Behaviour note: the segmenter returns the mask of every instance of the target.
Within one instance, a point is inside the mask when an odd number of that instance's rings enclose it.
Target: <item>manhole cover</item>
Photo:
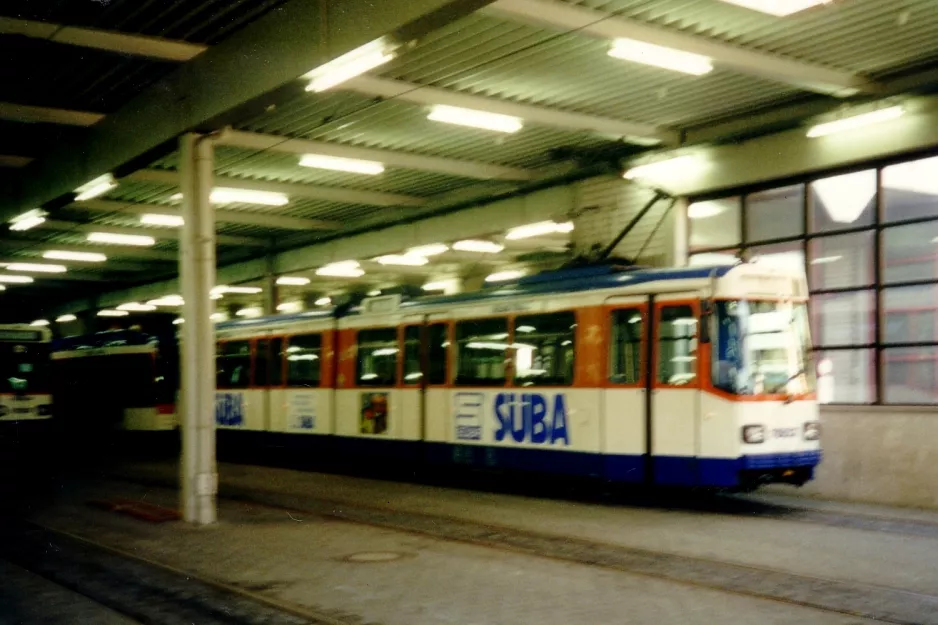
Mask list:
[[[383,551],[375,551],[371,552],[361,552],[345,556],[343,559],[350,562],[365,563],[376,563],[389,562],[405,558],[407,554],[397,552]]]

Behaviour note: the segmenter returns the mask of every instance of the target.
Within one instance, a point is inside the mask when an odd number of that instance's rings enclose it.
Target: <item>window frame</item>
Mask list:
[[[654,342],[653,357],[654,361],[653,372],[653,388],[657,389],[692,390],[701,390],[705,377],[701,372],[701,360],[705,355],[703,345],[700,341],[700,299],[681,299],[654,301]],[[696,340],[696,344],[694,360],[694,380],[688,384],[671,384],[660,380],[662,357],[661,343],[662,313],[664,308],[689,307],[696,321],[694,333],[690,340]]]
[[[315,386],[302,386],[291,382],[288,357],[282,357],[283,373],[283,388],[290,389],[301,389],[320,388],[324,386],[324,362],[323,353],[325,342],[324,332],[318,331],[312,331],[288,335],[284,336],[284,342],[282,345],[282,356],[288,353],[288,349],[292,344],[293,340],[298,337],[303,337],[314,336],[319,338],[318,355],[318,374]]]
[[[509,334],[511,345],[507,351],[509,353],[510,371],[506,370],[506,374],[509,378],[511,386],[517,388],[568,388],[576,385],[578,341],[577,332],[579,322],[577,309],[566,309],[561,310],[542,312],[535,312],[524,314],[511,315],[509,321]],[[558,382],[553,381],[526,385],[522,383],[524,379],[517,376],[517,336],[518,320],[533,317],[544,317],[556,315],[570,315],[573,320],[573,327],[570,331],[573,349],[573,364],[568,381]]]
[[[217,390],[228,391],[243,391],[251,389],[254,378],[254,339],[250,338],[240,339],[242,338],[225,338],[216,341],[216,386]],[[249,349],[248,358],[249,365],[248,372],[247,383],[242,386],[237,386],[223,385],[218,384],[218,372],[217,362],[222,346],[230,343],[246,343]]]
[[[384,325],[375,327],[359,328],[355,329],[355,373],[354,386],[360,388],[390,388],[399,386],[403,357],[402,333],[404,328],[399,325]],[[361,337],[363,333],[374,332],[386,332],[393,333],[394,339],[394,344],[397,350],[395,360],[393,378],[388,383],[384,377],[373,383],[369,380],[362,381],[362,342]]]
[[[453,369],[451,375],[451,383],[454,387],[467,388],[503,388],[510,387],[513,377],[514,355],[510,346],[514,341],[513,317],[509,315],[489,315],[480,317],[470,317],[454,319],[452,324],[450,344],[453,361]],[[465,383],[460,381],[460,367],[462,350],[460,345],[459,332],[460,324],[475,322],[484,322],[494,320],[504,320],[506,337],[509,346],[504,352],[504,369],[501,384],[493,381]],[[479,378],[471,378],[475,381]]]
[[[606,334],[606,358],[605,385],[611,388],[622,389],[631,389],[646,388],[648,381],[648,351],[649,307],[647,303],[636,303],[632,304],[619,304],[607,307],[604,312],[607,329]],[[638,312],[641,317],[641,330],[639,334],[638,348],[639,352],[639,374],[637,382],[617,382],[612,378],[615,367],[614,351],[615,339],[616,316],[627,311]]]

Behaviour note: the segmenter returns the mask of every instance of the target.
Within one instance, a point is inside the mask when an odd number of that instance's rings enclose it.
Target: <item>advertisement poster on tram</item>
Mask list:
[[[366,392],[361,394],[360,431],[363,434],[371,434],[375,435],[386,434],[388,429],[389,405],[389,394],[386,392]]]

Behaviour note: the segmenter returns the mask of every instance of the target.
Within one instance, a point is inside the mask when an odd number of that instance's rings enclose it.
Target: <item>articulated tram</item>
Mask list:
[[[369,297],[353,308],[228,322],[218,325],[216,418],[219,448],[278,449],[313,457],[332,457],[385,465],[456,465],[596,477],[616,482],[669,486],[745,489],[768,483],[802,484],[811,479],[822,455],[807,311],[807,285],[803,274],[754,263],[712,268],[650,269],[593,267],[540,274],[474,293],[403,300],[398,296]]]

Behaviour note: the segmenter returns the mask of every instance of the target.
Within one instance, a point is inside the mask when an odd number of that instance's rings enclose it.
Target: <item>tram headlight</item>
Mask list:
[[[820,439],[821,431],[820,423],[816,421],[812,421],[804,423],[803,436],[804,440],[809,441],[815,441]]]
[[[761,425],[747,425],[743,427],[742,432],[743,441],[748,444],[760,444],[765,442],[765,428]]]

